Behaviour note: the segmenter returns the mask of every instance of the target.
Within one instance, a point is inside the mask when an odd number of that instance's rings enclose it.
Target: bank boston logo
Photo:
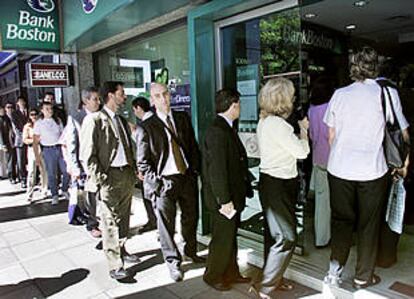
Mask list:
[[[98,1],[99,0],[81,0],[84,12],[87,14],[88,14],[92,13],[95,9],[97,5]]]
[[[54,10],[55,6],[53,0],[27,0],[27,4],[34,10],[38,12],[44,13],[48,13]]]

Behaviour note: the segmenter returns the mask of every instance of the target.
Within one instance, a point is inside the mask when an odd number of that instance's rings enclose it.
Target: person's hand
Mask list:
[[[221,209],[220,209],[223,213],[228,214],[229,214],[234,210],[234,206],[232,201],[229,202],[221,205]]]
[[[307,117],[304,117],[302,120],[298,121],[298,124],[301,130],[306,131],[309,129],[309,122]]]
[[[40,157],[36,157],[35,160],[36,166],[40,167],[41,165],[41,161]]]
[[[391,174],[392,174],[393,179],[398,179],[398,177],[400,177],[404,179],[407,175],[408,171],[408,167],[401,167],[403,168],[394,169]]]
[[[144,180],[144,174],[143,176],[142,172],[138,172],[137,175],[138,179],[142,181]]]

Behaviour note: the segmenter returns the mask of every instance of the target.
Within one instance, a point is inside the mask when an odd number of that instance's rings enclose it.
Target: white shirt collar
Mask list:
[[[114,112],[105,105],[104,106],[103,108],[105,109],[105,110],[109,115],[112,119],[114,118],[116,114],[114,113],[116,112]]]
[[[143,121],[151,117],[153,114],[151,111],[147,111],[149,112],[145,112],[143,116],[142,121]]]
[[[218,113],[218,115],[224,118],[229,125],[229,126],[233,128],[233,121],[227,117],[222,113]]]
[[[94,113],[90,111],[85,107],[84,109],[87,115],[92,114],[90,113]]]
[[[167,115],[168,116],[169,116],[171,120],[173,119],[171,109],[170,112],[169,111],[168,115],[162,112],[157,110],[156,113],[159,118],[163,121],[166,122]]]

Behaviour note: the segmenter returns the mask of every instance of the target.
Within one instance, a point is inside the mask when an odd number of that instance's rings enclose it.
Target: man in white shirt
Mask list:
[[[133,155],[131,135],[127,122],[123,117],[117,114],[119,108],[125,104],[126,98],[122,82],[108,81],[103,84],[102,93],[105,105],[101,111],[89,115],[85,118],[81,130],[80,158],[87,166],[88,179],[85,187],[87,191],[95,192],[99,189],[100,199],[100,212],[103,247],[108,262],[110,277],[117,280],[122,280],[132,275],[124,267],[124,262],[137,263],[140,259],[135,255],[128,254],[125,248],[125,244],[128,234],[132,195],[136,180],[134,155]]]

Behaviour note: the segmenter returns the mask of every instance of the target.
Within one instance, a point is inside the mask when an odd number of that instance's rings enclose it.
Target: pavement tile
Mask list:
[[[54,245],[57,249],[61,250],[69,248],[72,248],[87,243],[91,243],[93,240],[90,239],[86,233],[76,230],[73,230],[65,232],[49,237],[45,238]]]
[[[25,280],[29,279],[29,277],[27,273],[20,263],[16,263],[13,265],[8,267],[2,268],[4,267],[0,266],[0,284],[1,286],[13,284],[16,284]]]
[[[40,240],[36,240],[17,245],[13,246],[12,249],[20,261],[30,260],[31,259],[42,256],[47,255],[52,252],[56,251],[55,247],[49,242],[44,239],[38,239]]]
[[[45,298],[38,288],[35,285],[31,284],[26,287],[22,288],[20,287],[16,287],[16,290],[7,293],[3,295],[0,292],[0,299],[7,299],[28,298]]]
[[[245,293],[240,292],[236,289],[231,289],[230,291],[224,292],[220,292],[215,290],[211,288],[209,288],[209,289],[194,296],[190,299],[213,299],[211,298],[218,299],[251,299],[252,297]]]
[[[203,281],[201,277],[190,279],[189,279],[179,283],[168,285],[165,287],[168,289],[172,292],[178,297],[182,299],[189,299],[208,290],[210,290],[210,287]]]
[[[15,221],[9,221],[1,223],[0,224],[0,232],[1,232],[5,233],[14,231],[13,232],[28,228],[30,227],[30,225],[27,221],[21,220],[17,220]],[[0,220],[1,222],[1,218]]]
[[[5,239],[3,238],[1,232],[0,234],[0,249],[3,248],[8,247],[9,245]]]
[[[18,261],[12,250],[8,248],[4,248],[0,249],[0,269],[3,269],[14,264]]]
[[[106,265],[106,259],[103,250],[96,250],[95,247],[99,240],[94,243],[89,243],[76,247],[66,249],[61,252],[66,256],[76,265],[80,267],[84,267],[88,266],[92,264],[101,263]]]
[[[40,239],[42,236],[32,227],[28,227],[21,230],[10,232],[5,233],[3,234],[3,238],[8,242],[10,246],[16,246],[14,245],[30,242],[30,241]]]
[[[30,260],[21,262],[24,268],[28,273],[30,277],[34,278],[39,277],[52,277],[59,276],[64,273],[75,268],[75,265],[65,256],[61,253],[57,252],[52,252],[52,253]]]
[[[68,225],[67,221],[63,221],[62,219],[57,219],[59,220],[42,223],[35,223],[31,225],[44,237],[51,237],[62,233],[67,231],[71,231],[72,229],[71,225]]]

